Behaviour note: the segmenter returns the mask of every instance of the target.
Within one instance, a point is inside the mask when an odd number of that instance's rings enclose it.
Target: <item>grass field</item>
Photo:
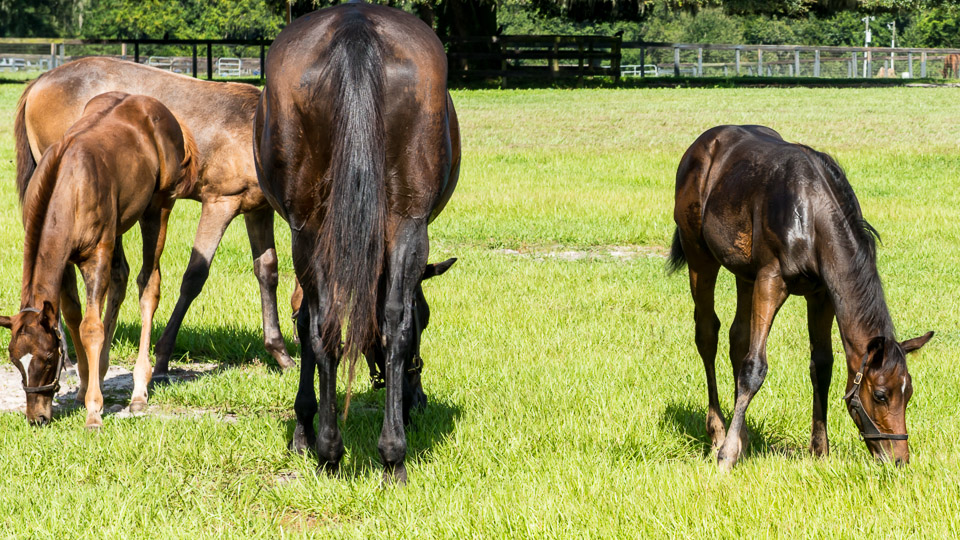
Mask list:
[[[882,89],[722,89],[458,91],[453,94],[462,124],[464,152],[460,185],[443,215],[431,226],[432,260],[460,257],[454,269],[424,286],[434,314],[423,341],[425,387],[431,402],[409,431],[408,486],[383,489],[376,447],[384,398],[361,377],[343,433],[347,451],[341,479],[314,474],[315,461],[287,453],[297,375],[277,372],[260,344],[259,298],[242,223],[234,223],[221,246],[205,290],[189,314],[177,344],[181,362],[217,362],[223,368],[193,382],[157,389],[150,402],[164,410],[204,409],[217,415],[105,419],[101,433],[84,432],[82,410],[61,417],[45,429],[30,428],[20,414],[0,414],[0,535],[11,537],[439,537],[960,537],[960,344],[957,263],[960,259],[960,135],[956,89],[886,88]],[[900,470],[873,462],[840,402],[845,374],[838,336],[829,425],[833,453],[824,460],[807,455],[812,398],[803,302],[793,298],[780,313],[769,340],[770,374],[747,414],[752,443],[731,475],[717,474],[703,423],[707,399],[702,366],[693,343],[692,306],[685,277],[663,275],[664,254],[671,236],[674,173],[681,154],[703,129],[722,123],[758,123],[774,127],[787,138],[832,153],[846,169],[867,217],[883,236],[878,263],[901,340],[935,329],[936,338],[909,362],[916,392],[907,411],[912,463]],[[21,84],[0,87],[0,245],[0,313],[18,308],[22,239],[13,181],[12,113]],[[173,307],[200,210],[196,202],[177,205],[163,262],[165,280],[154,340]],[[112,355],[117,363],[130,364],[140,326],[133,278]],[[292,284],[288,234],[282,221],[276,226],[281,254],[281,298],[288,298]],[[733,312],[733,280],[725,273],[718,288],[718,308],[723,324],[721,351]],[[730,410],[733,382],[723,352],[719,361],[722,404]],[[139,270],[138,233],[131,232],[126,244],[132,270]],[[291,331],[286,307],[281,313],[285,335]]]

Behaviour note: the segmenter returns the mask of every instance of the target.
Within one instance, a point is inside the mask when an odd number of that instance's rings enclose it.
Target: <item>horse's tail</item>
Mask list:
[[[384,67],[381,41],[364,17],[349,18],[334,34],[329,57],[329,81],[335,97],[333,107],[330,188],[325,203],[326,209],[316,255],[317,264],[330,295],[326,318],[322,322],[321,332],[326,346],[339,346],[342,323],[348,323],[343,350],[350,363],[344,416],[349,408],[350,394],[357,358],[373,344],[379,335],[377,319],[378,286],[383,265],[386,212],[385,164],[386,156],[384,114]]]
[[[189,197],[194,191],[198,181],[199,168],[198,163],[199,159],[197,146],[191,131],[182,123],[180,125],[183,140],[184,154],[184,158],[180,165],[180,177],[172,196],[176,198]]]
[[[17,187],[20,203],[23,204],[26,190],[37,164],[30,147],[27,132],[25,113],[27,98],[32,86],[40,79],[35,79],[28,84],[19,98],[15,114],[14,131],[16,150]]]
[[[687,263],[680,239],[679,228],[676,228],[674,234],[669,257],[666,265],[667,275],[672,274],[684,267]]]

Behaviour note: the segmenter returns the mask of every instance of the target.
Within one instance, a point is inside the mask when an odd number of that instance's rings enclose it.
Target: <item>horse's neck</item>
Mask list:
[[[59,307],[59,296],[64,272],[73,248],[73,218],[75,211],[69,208],[61,208],[60,201],[52,200],[45,215],[29,218],[48,221],[48,217],[54,215],[58,216],[56,229],[47,223],[40,225],[41,235],[34,237],[25,238],[21,300],[22,307],[32,307],[40,309],[44,302],[50,302],[54,307]],[[31,224],[27,222],[28,230]]]
[[[856,255],[852,247],[847,246],[842,242],[832,242],[835,251],[829,255],[831,263],[824,266],[823,276],[829,290],[834,305],[837,321],[847,358],[849,367],[857,367],[866,349],[867,343],[873,338],[879,336],[894,337],[894,326],[885,301],[882,284],[874,261],[859,265],[855,263]]]

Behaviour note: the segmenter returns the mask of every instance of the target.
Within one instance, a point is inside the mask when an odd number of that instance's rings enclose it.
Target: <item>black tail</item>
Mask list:
[[[26,190],[37,164],[31,151],[27,135],[25,112],[27,97],[32,87],[39,78],[27,84],[18,102],[15,114],[14,131],[16,150],[17,186],[20,203],[24,201]]]
[[[343,351],[349,362],[346,409],[349,409],[350,389],[354,377],[356,360],[378,337],[377,311],[378,285],[383,265],[386,209],[385,169],[386,154],[384,116],[384,70],[381,40],[364,17],[346,19],[333,36],[329,59],[329,79],[337,97],[333,107],[333,141],[331,157],[331,185],[317,253],[317,263],[330,294],[330,308],[321,326],[324,343],[339,343],[342,322],[348,323]]]
[[[679,229],[675,229],[669,257],[666,265],[667,275],[672,274],[685,266],[687,262],[680,240]]]

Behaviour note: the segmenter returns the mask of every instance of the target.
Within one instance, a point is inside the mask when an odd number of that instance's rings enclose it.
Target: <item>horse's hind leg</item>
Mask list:
[[[834,317],[834,306],[826,293],[807,296],[807,312],[811,351],[810,371],[813,388],[813,413],[810,452],[817,456],[826,456],[829,452],[829,447],[826,424],[827,414],[828,393],[831,381],[833,361],[831,333]]]
[[[735,464],[743,450],[739,432],[745,428],[745,415],[750,402],[763,383],[767,371],[766,342],[770,329],[776,314],[787,297],[786,286],[780,275],[778,265],[774,264],[761,269],[754,284],[752,311],[750,318],[750,337],[748,351],[741,364],[737,378],[737,395],[733,415],[727,435],[718,453],[718,465],[722,471],[729,471]]]
[[[735,395],[734,404],[739,396],[738,387],[738,379],[742,363],[749,350],[750,336],[750,322],[752,313],[753,295],[753,283],[737,278],[736,282],[737,296],[736,314],[730,328],[729,334],[730,350],[730,359],[733,375]],[[741,448],[746,448],[749,439],[748,432],[744,424],[740,430]]]
[[[314,419],[318,411],[318,405],[314,382],[316,365],[310,330],[311,324],[308,303],[304,302],[300,307],[296,323],[299,335],[305,336],[306,340],[302,347],[299,384],[294,405],[296,420],[293,436],[289,446],[291,451],[301,454],[305,453],[316,445],[316,432],[314,426]]]
[[[312,425],[314,412],[318,415],[319,430],[315,436],[315,445],[321,469],[332,474],[338,471],[344,448],[337,422],[336,406],[337,402],[336,381],[340,355],[340,342],[328,343],[323,340],[322,324],[330,305],[327,287],[321,283],[316,290],[305,289],[304,300],[300,314],[302,348],[301,373],[295,407],[297,422],[292,446],[296,449],[296,445],[304,441],[309,442],[313,429]],[[319,401],[313,393],[313,371],[316,365],[318,376]],[[297,431],[301,431],[305,436],[299,442]]]
[[[382,314],[381,329],[385,344],[385,369],[386,387],[384,420],[378,447],[385,470],[384,481],[406,483],[405,459],[407,444],[403,420],[403,390],[405,370],[414,355],[415,333],[414,293],[425,268],[428,252],[427,226],[422,221],[408,220],[399,225],[388,250],[386,289]]]
[[[244,218],[253,256],[254,268],[260,287],[265,348],[284,370],[296,365],[288,354],[279,324],[277,299],[278,265],[273,226],[274,222],[274,211],[270,207],[246,214]]]
[[[150,348],[153,317],[159,301],[161,280],[160,261],[165,242],[167,224],[173,201],[150,205],[140,220],[143,243],[143,265],[137,281],[139,290],[141,318],[141,331],[138,356],[134,370],[134,387],[130,404],[131,413],[141,411],[147,407],[147,388],[151,378]]]
[[[695,322],[695,342],[705,368],[708,394],[708,409],[706,419],[706,428],[714,448],[719,447],[725,436],[725,422],[720,407],[717,388],[715,362],[717,352],[720,323],[714,308],[714,295],[719,266],[715,261],[704,261],[699,265],[688,264],[691,293],[695,304],[694,318]]]
[[[209,274],[209,269],[218,246],[227,227],[239,211],[239,202],[230,197],[214,202],[202,204],[201,215],[191,256],[181,284],[180,295],[172,314],[155,347],[156,363],[154,371],[154,377],[166,376],[168,369],[168,363],[176,341],[176,337],[192,301],[199,295]]]
[[[110,282],[107,294],[107,304],[104,314],[104,336],[106,344],[111,344],[115,333],[119,314],[119,310],[125,298],[129,272],[129,266],[126,260],[121,237],[116,237],[111,262]],[[108,346],[102,350],[100,360],[100,381],[104,381],[109,365],[109,357],[110,347]]]

